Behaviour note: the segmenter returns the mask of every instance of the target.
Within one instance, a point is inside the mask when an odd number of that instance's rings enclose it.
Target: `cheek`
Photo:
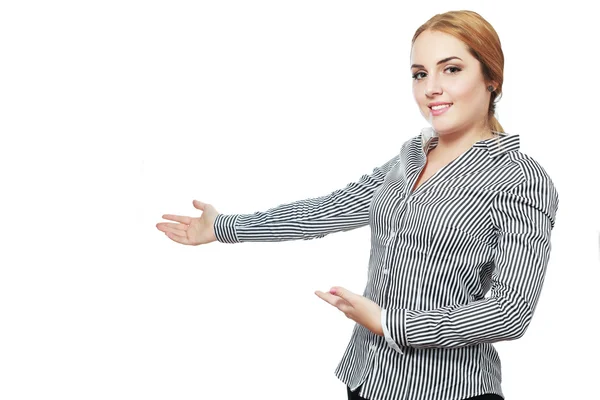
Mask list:
[[[419,96],[418,93],[413,92],[413,96],[420,113],[423,117],[427,119],[429,115],[429,109],[427,106],[428,102],[427,98],[423,95]]]
[[[468,102],[472,101],[475,93],[475,87],[467,82],[453,82],[451,86],[447,88],[447,90],[451,96],[452,100],[455,101]]]
[[[482,83],[478,77],[465,77],[465,79],[458,79],[451,82],[447,89],[451,97],[455,101],[460,101],[464,103],[468,103],[473,105],[477,103],[478,105],[482,100]]]
[[[427,106],[428,100],[424,94],[424,89],[421,89],[420,86],[413,86],[413,97],[416,103],[420,109],[427,108]]]
[[[412,94],[414,99],[417,104],[421,104],[421,100],[417,92],[418,91],[417,87],[413,85]]]

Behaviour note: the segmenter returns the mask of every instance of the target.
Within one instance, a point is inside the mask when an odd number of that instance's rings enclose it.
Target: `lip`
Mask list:
[[[438,116],[443,114],[449,110],[452,106],[452,103],[438,102],[434,103],[431,103],[427,106],[430,108],[432,116]],[[431,109],[431,107],[439,105],[446,105],[446,104],[450,106],[437,110],[435,110]]]
[[[431,102],[430,104],[429,102],[427,106],[430,108],[433,106],[449,104],[450,105],[454,104],[450,102]]]

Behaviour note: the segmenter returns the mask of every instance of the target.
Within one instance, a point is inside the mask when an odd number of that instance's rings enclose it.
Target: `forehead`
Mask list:
[[[426,66],[430,65],[434,65],[441,59],[451,56],[456,56],[466,61],[475,59],[470,53],[465,43],[453,36],[442,32],[434,31],[425,31],[418,36],[413,45],[411,51],[411,63],[421,64]]]

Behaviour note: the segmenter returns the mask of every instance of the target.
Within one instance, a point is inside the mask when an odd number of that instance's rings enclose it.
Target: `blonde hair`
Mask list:
[[[496,103],[500,100],[502,93],[504,58],[499,37],[492,25],[477,13],[469,10],[459,10],[435,15],[417,29],[412,40],[413,46],[417,37],[423,32],[427,30],[442,32],[453,36],[465,43],[470,53],[480,62],[483,76],[488,81],[495,81],[497,86],[491,95],[487,118],[489,126],[493,132],[505,132],[495,115]]]

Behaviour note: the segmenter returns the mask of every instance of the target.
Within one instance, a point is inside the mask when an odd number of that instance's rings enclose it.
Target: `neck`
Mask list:
[[[441,152],[448,153],[449,156],[460,154],[472,147],[474,143],[494,137],[494,134],[489,127],[473,129],[468,132],[458,132],[446,134],[442,134],[438,136],[438,143],[436,147],[440,153]]]

